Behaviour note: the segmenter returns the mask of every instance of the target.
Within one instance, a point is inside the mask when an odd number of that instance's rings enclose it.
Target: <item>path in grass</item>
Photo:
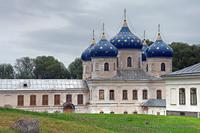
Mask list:
[[[16,110],[12,110],[0,109],[0,130],[3,128],[8,128],[8,124],[9,125],[17,119],[24,117],[33,118],[38,118],[41,122],[41,132],[65,132],[70,131],[70,133],[74,133],[78,132],[82,133],[87,132],[87,133],[100,132],[113,132],[126,133],[139,132],[137,133],[145,132],[156,133],[154,132],[163,133],[170,133],[168,132],[175,133],[200,133],[200,119],[196,118],[187,117],[165,116],[161,116],[139,115],[133,115],[101,114],[74,114],[76,113],[70,114],[54,114],[40,113],[28,112]],[[2,120],[8,121],[2,124]],[[150,124],[144,124],[146,120]]]

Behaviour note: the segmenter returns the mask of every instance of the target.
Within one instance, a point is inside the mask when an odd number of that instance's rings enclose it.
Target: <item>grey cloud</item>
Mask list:
[[[9,62],[13,64],[16,58],[23,56],[29,56],[34,57],[38,55],[52,55],[56,57],[67,65],[76,57],[80,56],[81,52],[90,44],[91,34],[92,29],[95,29],[97,41],[99,39],[101,31],[102,22],[105,22],[106,26],[106,31],[108,39],[114,36],[119,30],[121,26],[123,17],[123,9],[127,8],[128,23],[133,32],[142,39],[143,34],[143,30],[147,30],[147,37],[154,41],[157,30],[157,23],[161,24],[162,35],[165,41],[168,43],[175,41],[180,41],[195,44],[199,44],[200,32],[198,28],[200,21],[199,15],[200,11],[199,5],[200,1],[196,0],[191,1],[185,0],[138,0],[140,1],[120,0],[0,0],[0,59],[0,63],[5,62]]]

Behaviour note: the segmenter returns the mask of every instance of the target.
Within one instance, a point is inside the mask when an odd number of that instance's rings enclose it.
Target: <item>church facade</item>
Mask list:
[[[182,115],[198,116],[200,108],[198,95],[200,95],[198,89],[200,85],[200,80],[196,79],[198,77],[189,78],[184,74],[184,80],[175,76],[172,72],[172,65],[173,49],[162,40],[160,32],[160,26],[157,34],[157,38],[154,43],[148,46],[145,39],[143,40],[139,39],[129,28],[126,18],[124,18],[122,27],[119,32],[112,38],[108,40],[104,31],[102,33],[100,40],[96,43],[94,36],[93,37],[91,45],[83,51],[81,58],[83,62],[83,80],[59,79],[0,79],[0,107],[16,108],[33,111],[60,112],[94,113],[137,114],[170,115]],[[192,90],[193,100],[191,107],[186,108],[185,106],[179,105],[178,99],[184,102],[184,98],[186,99],[189,98],[191,88],[197,88]],[[179,94],[179,88],[185,88],[184,91],[188,93],[186,98],[185,98],[185,94]],[[188,99],[186,105],[190,105]],[[196,84],[198,86],[193,86],[192,84]],[[182,82],[182,86],[178,85]],[[187,87],[184,86],[188,83]]]
[[[161,76],[168,74],[172,71],[172,61],[173,51],[162,39],[159,30],[158,32],[156,41],[149,47],[147,46],[145,38],[143,41],[133,34],[129,28],[126,19],[124,19],[123,25],[118,34],[114,36],[111,40],[107,40],[104,30],[101,39],[96,43],[93,37],[92,44],[82,53],[83,67],[83,80],[87,81],[90,97],[88,106],[91,113],[117,113],[124,114],[128,113],[130,114],[134,113],[145,114],[151,114],[166,115],[166,105],[165,82]]]

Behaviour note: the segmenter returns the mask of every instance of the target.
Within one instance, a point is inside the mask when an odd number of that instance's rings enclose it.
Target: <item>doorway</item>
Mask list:
[[[63,112],[66,113],[71,113],[75,111],[75,108],[73,104],[65,103],[64,102],[63,108]]]

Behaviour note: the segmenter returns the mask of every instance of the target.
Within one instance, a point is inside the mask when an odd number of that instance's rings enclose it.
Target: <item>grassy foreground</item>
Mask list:
[[[68,114],[56,114],[40,113],[24,111],[11,109],[0,109],[0,133],[15,133],[9,128],[12,123],[18,119],[25,118],[37,118],[40,122],[40,131],[43,133],[68,133],[66,132],[73,133],[130,133],[134,132],[139,133],[143,132],[147,133],[200,133],[200,119],[196,118],[186,117],[164,116],[139,115],[134,115],[102,114],[74,114],[76,113]],[[149,122],[149,124],[145,124],[145,120]]]

